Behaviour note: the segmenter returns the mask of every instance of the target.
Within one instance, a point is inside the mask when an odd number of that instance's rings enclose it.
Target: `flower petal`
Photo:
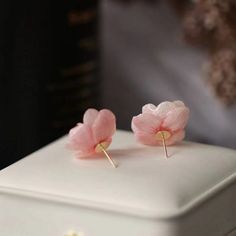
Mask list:
[[[178,100],[177,100],[172,103],[174,103],[176,107],[185,107],[185,105],[182,101]]]
[[[173,145],[173,144],[181,142],[184,138],[185,136],[185,131],[183,130],[180,131],[175,133],[167,140],[166,141],[166,145]]]
[[[152,134],[144,132],[135,132],[134,135],[135,135],[135,139],[140,143],[141,143],[145,145],[155,146],[158,145],[158,142],[155,137],[155,134]]]
[[[72,149],[85,154],[88,153],[90,153],[94,151],[94,143],[90,126],[86,124],[81,124],[75,127],[70,130],[68,138],[69,140],[68,146]]]
[[[110,110],[104,109],[100,111],[96,119],[93,124],[92,129],[94,139],[97,144],[101,142],[105,141],[111,138],[114,133],[116,129],[116,120],[115,116]]]
[[[81,123],[77,123],[77,125],[70,130],[69,133],[70,136],[74,135],[77,131],[78,128],[82,125],[84,124]]]
[[[142,109],[142,113],[148,113],[153,114],[155,112],[156,108],[156,106],[152,104],[147,104],[143,106]]]
[[[89,110],[88,108],[84,114],[83,119],[84,124],[92,125],[97,117],[99,112],[95,109],[91,108]]]
[[[141,131],[146,133],[150,133],[152,134],[156,133],[160,126],[161,122],[158,117],[152,114],[146,113],[144,113],[137,116],[133,117],[131,125],[132,130],[135,132],[141,132]]]
[[[184,129],[188,121],[189,117],[189,109],[186,107],[180,107],[168,112],[167,116],[162,125],[163,127],[168,129],[172,131],[174,131]]]
[[[176,106],[175,105],[173,102],[166,101],[161,103],[157,106],[155,113],[155,114],[160,116],[161,118],[165,118],[168,112],[174,109],[175,109]]]

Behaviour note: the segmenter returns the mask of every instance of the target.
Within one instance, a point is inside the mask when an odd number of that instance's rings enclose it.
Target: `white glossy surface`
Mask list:
[[[236,151],[228,149],[193,143],[185,142],[180,145],[167,148],[171,156],[167,161],[164,156],[162,147],[147,147],[139,145],[135,142],[132,133],[120,131],[115,135],[113,143],[109,150],[110,155],[120,166],[115,170],[104,157],[79,160],[74,158],[73,154],[65,148],[66,137],[34,153],[0,172],[0,192],[26,196],[36,199],[49,199],[56,202],[74,204],[91,208],[123,213],[148,218],[165,218],[176,217],[189,211],[194,207],[207,200],[213,195],[217,195],[220,190],[236,180]]]

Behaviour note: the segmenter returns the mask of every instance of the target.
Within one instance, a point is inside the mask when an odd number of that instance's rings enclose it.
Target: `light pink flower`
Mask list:
[[[116,119],[114,114],[109,110],[105,109],[98,111],[95,109],[88,109],[85,113],[83,119],[83,123],[79,123],[73,128],[69,132],[69,138],[68,147],[75,151],[78,156],[80,157],[92,155],[92,154],[101,152],[101,148],[99,148],[99,143],[106,149],[111,143],[113,134],[115,133],[116,127]]]
[[[171,145],[181,141],[184,137],[185,133],[184,129],[188,121],[189,117],[189,110],[182,101],[177,101],[171,102],[166,101],[156,106],[152,104],[146,104],[142,109],[142,114],[141,114],[132,118],[132,129],[136,138],[140,143],[153,146],[158,145],[162,145],[163,137],[164,136],[166,145]]]

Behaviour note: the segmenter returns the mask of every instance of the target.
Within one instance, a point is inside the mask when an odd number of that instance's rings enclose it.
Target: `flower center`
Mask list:
[[[163,139],[168,140],[166,139],[170,138],[171,134],[169,131],[162,130],[164,131],[158,131],[155,136],[156,140],[158,141],[162,141]]]
[[[104,148],[106,150],[108,148],[109,144],[108,142],[102,142],[98,144],[97,144],[95,148],[95,152],[98,153],[104,152],[103,151]]]

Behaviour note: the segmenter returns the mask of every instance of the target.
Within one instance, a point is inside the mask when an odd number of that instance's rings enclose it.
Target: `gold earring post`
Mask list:
[[[169,156],[167,150],[167,148],[165,140],[165,136],[161,130],[162,141],[165,154],[165,157],[168,158]]]
[[[162,143],[166,159],[169,157],[167,150],[166,140],[171,136],[171,135],[169,131],[161,130],[162,131],[158,131],[156,134],[156,138],[158,141],[162,141]]]
[[[104,154],[107,158],[111,164],[114,168],[117,168],[117,164],[115,164],[115,163],[109,155],[101,143],[97,145],[99,146],[99,147]]]

